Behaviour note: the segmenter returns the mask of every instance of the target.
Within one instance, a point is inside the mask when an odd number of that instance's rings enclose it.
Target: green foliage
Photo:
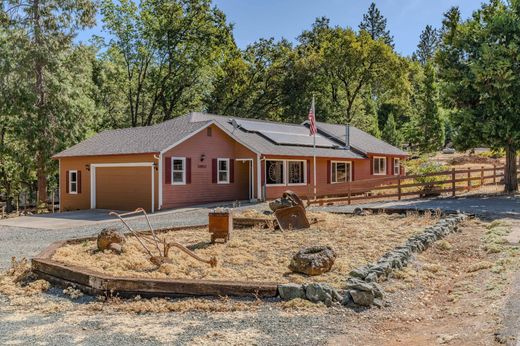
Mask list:
[[[212,81],[216,77],[220,64],[234,45],[231,33],[231,27],[226,22],[225,15],[211,4],[211,0],[178,0],[174,1],[158,0],[145,0],[138,3],[128,0],[117,2],[110,0],[102,0],[101,10],[106,29],[110,38],[107,43],[109,48],[104,57],[108,62],[109,73],[115,75],[116,79],[122,83],[105,83],[104,86],[117,95],[124,95],[127,101],[123,108],[130,126],[147,125],[167,120],[190,111],[203,110],[204,100],[212,90]]]
[[[382,40],[389,46],[393,47],[393,38],[390,33],[387,29],[387,20],[380,12],[375,3],[371,3],[367,13],[363,15],[363,21],[360,23],[359,28],[361,30],[367,31],[374,40]]]
[[[400,133],[397,129],[397,127],[393,114],[389,114],[387,121],[383,129],[382,134],[382,139],[393,145],[398,146],[400,146],[402,142],[401,134]]]
[[[436,151],[443,147],[445,138],[444,129],[445,129],[438,103],[438,92],[434,66],[428,62],[425,67],[425,77],[422,84],[421,94],[419,98],[420,105],[419,112],[416,116],[414,126],[417,132],[415,136],[417,139],[417,147],[420,152],[427,153]]]
[[[431,158],[423,154],[420,158],[406,161],[406,169],[407,175],[420,175],[420,177],[415,178],[416,182],[421,183],[428,184],[423,187],[423,190],[430,190],[434,188],[436,182],[441,181],[447,178],[444,176],[422,176],[433,173],[437,173],[449,170],[449,167],[441,164],[430,159]]]
[[[462,150],[477,146],[489,146],[493,148],[504,148],[507,154],[505,180],[506,191],[510,192],[518,189],[516,169],[516,152],[520,147],[520,123],[518,115],[520,104],[520,66],[517,62],[520,51],[520,2],[516,0],[507,3],[497,0],[492,0],[489,4],[485,4],[466,21],[460,21],[460,14],[457,9],[452,9],[446,14],[443,24],[443,37],[436,60],[440,67],[440,76],[443,81],[444,99],[447,107],[453,109],[451,122],[454,129],[454,138],[456,146]]]
[[[440,34],[438,30],[429,25],[427,25],[420,35],[420,40],[415,53],[414,54],[415,59],[424,65],[431,61],[438,47],[440,38]]]

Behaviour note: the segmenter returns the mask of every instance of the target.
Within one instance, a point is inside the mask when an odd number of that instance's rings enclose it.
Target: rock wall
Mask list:
[[[298,298],[307,299],[314,302],[322,302],[329,306],[335,301],[339,301],[348,306],[384,306],[384,292],[377,282],[387,279],[388,275],[394,270],[398,270],[406,266],[414,253],[419,253],[423,251],[436,241],[458,230],[458,224],[467,218],[463,213],[444,217],[434,225],[426,228],[420,233],[410,238],[402,245],[396,247],[382,256],[376,263],[366,265],[352,270],[347,277],[346,288],[341,294],[326,283],[314,283],[305,285],[293,284],[284,284],[278,286],[279,295],[282,299],[287,300]]]

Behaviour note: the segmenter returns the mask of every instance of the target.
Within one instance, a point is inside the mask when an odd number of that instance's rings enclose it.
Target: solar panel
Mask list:
[[[266,137],[272,141],[278,144],[308,146],[313,146],[313,137],[309,135],[309,129],[304,126],[290,125],[243,120],[241,119],[235,122],[243,129],[250,132],[256,132]],[[338,145],[317,133],[316,138],[316,146],[332,148]]]

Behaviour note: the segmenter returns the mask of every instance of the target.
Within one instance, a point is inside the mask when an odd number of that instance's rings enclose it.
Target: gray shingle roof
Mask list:
[[[54,156],[55,158],[76,156],[110,155],[125,154],[148,153],[157,153],[205,126],[211,121],[191,122],[189,116],[183,116],[153,126],[129,128],[114,130],[104,131],[59,153]]]
[[[281,155],[311,157],[314,152],[309,146],[285,145],[277,144],[256,132],[248,132],[241,128],[236,128],[231,124],[231,120],[236,118],[203,113],[191,113],[153,126],[104,131],[54,156],[55,158],[77,156],[109,155],[147,153],[158,153],[166,149],[194,132],[203,128],[212,122],[214,122],[226,131],[230,136],[256,153],[267,155]],[[352,147],[363,153],[373,153],[405,155],[406,153],[353,127],[351,131]],[[343,158],[348,159],[365,157],[356,151],[333,148],[316,148],[316,155],[322,157]],[[246,119],[287,133],[291,133],[303,126],[302,124],[286,124],[260,120]],[[318,123],[318,127],[329,135],[331,140],[341,144],[341,132],[342,126]]]
[[[357,128],[353,126],[350,126],[350,143],[353,148],[358,150],[365,154],[371,153],[374,154],[399,155],[408,155],[406,152]],[[318,122],[317,125],[318,129],[328,134],[329,134],[342,143],[345,141],[345,125],[341,125]]]

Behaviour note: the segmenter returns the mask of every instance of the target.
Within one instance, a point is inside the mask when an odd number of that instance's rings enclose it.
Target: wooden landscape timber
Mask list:
[[[278,283],[261,282],[228,281],[206,280],[187,280],[153,279],[109,276],[83,267],[68,265],[52,260],[52,257],[57,249],[68,244],[75,244],[97,239],[95,237],[86,237],[63,241],[54,242],[31,260],[33,273],[40,278],[48,281],[55,285],[66,288],[72,286],[89,295],[101,295],[105,296],[116,295],[123,297],[130,297],[138,295],[144,297],[175,297],[198,296],[212,296],[219,297],[223,296],[260,297],[264,298],[277,296],[277,289]],[[161,233],[184,229],[206,227],[198,225],[198,226],[167,228],[154,231]],[[148,231],[143,233],[152,233]]]
[[[311,205],[316,204],[320,205],[339,203],[346,203],[350,204],[354,202],[378,199],[395,199],[400,200],[404,197],[422,197],[426,192],[430,194],[440,194],[447,193],[454,197],[458,191],[470,191],[475,188],[498,184],[504,176],[504,166],[494,166],[487,169],[483,166],[479,168],[453,169],[447,171],[423,174],[421,175],[392,176],[354,181],[348,183],[346,189],[335,194],[329,194],[317,196],[316,199],[307,199],[307,205]],[[439,180],[429,181],[417,181],[427,178],[437,178],[438,176]],[[472,175],[472,173],[477,173],[477,175]],[[433,187],[430,189],[424,189],[429,187]]]

